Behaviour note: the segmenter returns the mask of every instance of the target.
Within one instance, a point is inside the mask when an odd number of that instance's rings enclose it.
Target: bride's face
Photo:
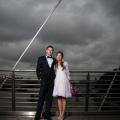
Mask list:
[[[62,55],[63,54],[59,53],[56,55],[56,59],[59,61],[63,60],[62,59]]]

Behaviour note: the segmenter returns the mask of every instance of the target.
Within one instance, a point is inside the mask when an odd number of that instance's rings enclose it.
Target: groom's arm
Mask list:
[[[39,56],[37,63],[36,69],[36,73],[38,78],[39,81],[41,78],[40,69],[41,71],[42,65],[41,58]]]

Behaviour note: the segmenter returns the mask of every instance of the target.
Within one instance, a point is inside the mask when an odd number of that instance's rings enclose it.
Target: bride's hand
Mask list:
[[[71,85],[71,89],[73,89],[72,84]]]

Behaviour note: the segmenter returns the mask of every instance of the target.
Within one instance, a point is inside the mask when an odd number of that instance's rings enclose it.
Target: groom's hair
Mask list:
[[[53,46],[50,46],[50,45],[46,48],[49,49],[47,48],[52,48],[53,50],[54,52],[54,50]]]

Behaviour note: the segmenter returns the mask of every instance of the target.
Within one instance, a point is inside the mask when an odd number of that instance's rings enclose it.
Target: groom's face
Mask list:
[[[49,47],[46,51],[46,54],[50,56],[53,54],[53,48]]]

